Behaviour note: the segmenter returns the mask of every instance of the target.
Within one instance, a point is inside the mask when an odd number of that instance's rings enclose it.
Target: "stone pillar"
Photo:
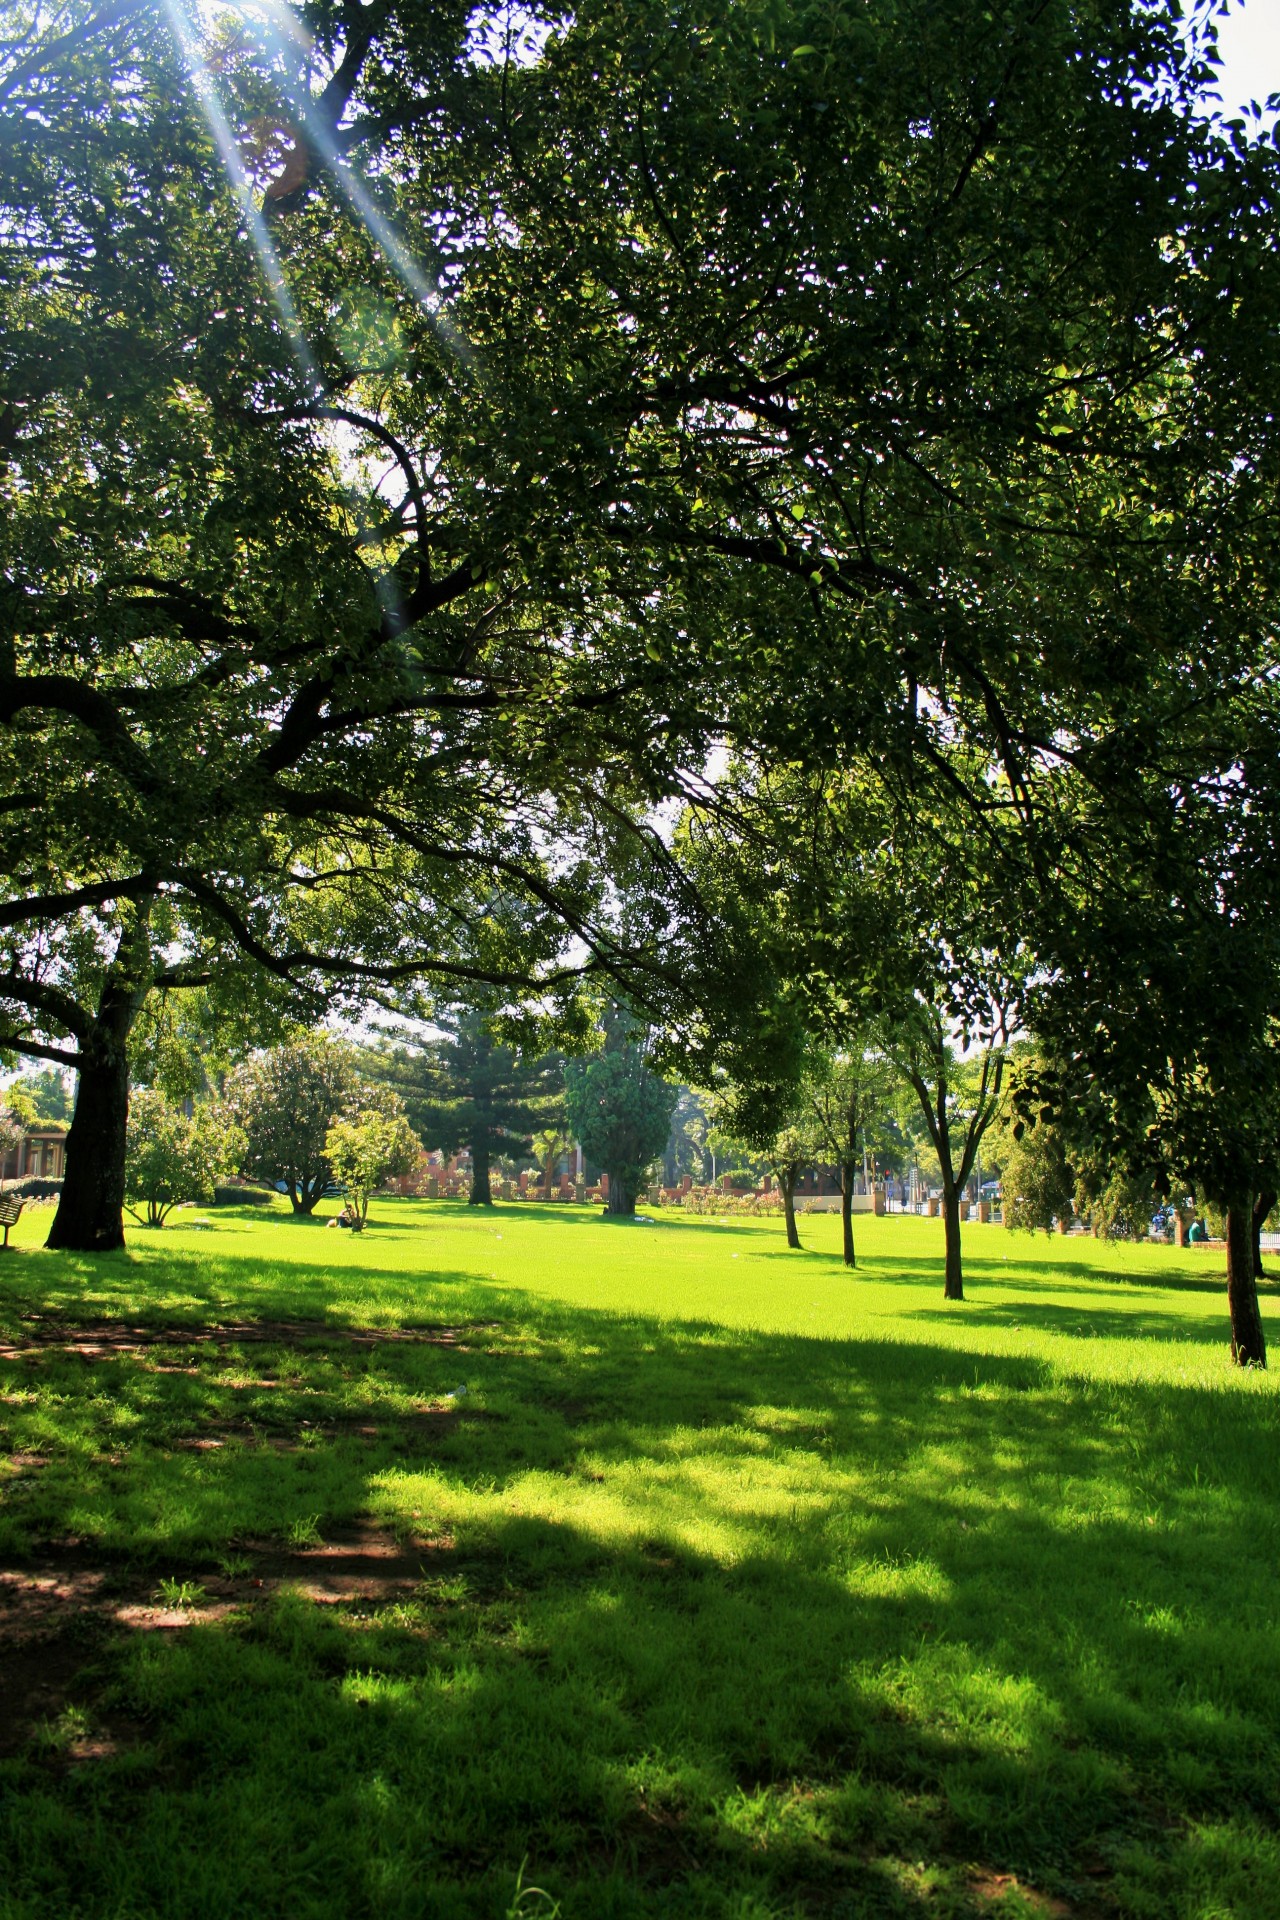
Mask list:
[[[602,1172],[600,1178],[600,1192],[602,1200],[607,1203],[609,1192],[609,1177],[607,1172]]]
[[[1190,1223],[1187,1216],[1180,1210],[1175,1210],[1173,1223],[1174,1231],[1174,1244],[1180,1248],[1185,1248],[1188,1243],[1187,1237]]]
[[[979,1200],[977,1207],[977,1218],[980,1223],[989,1223],[991,1216],[991,1205],[989,1201]]]
[[[935,1218],[939,1217],[940,1209],[940,1202],[938,1198],[932,1196],[927,1199],[927,1217],[931,1218]]]
[[[424,1187],[425,1196],[430,1199],[435,1199],[439,1198],[440,1182],[434,1174],[429,1174],[426,1179]]]
[[[883,1217],[886,1212],[886,1198],[885,1189],[881,1184],[874,1188],[873,1199],[873,1214],[877,1217]]]

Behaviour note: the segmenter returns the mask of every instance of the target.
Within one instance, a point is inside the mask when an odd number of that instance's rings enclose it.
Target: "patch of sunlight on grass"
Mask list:
[[[378,1201],[366,1235],[336,1235],[277,1206],[188,1216],[102,1260],[40,1252],[49,1214],[24,1214],[0,1275],[0,1540],[10,1576],[52,1554],[105,1600],[59,1611],[54,1642],[71,1678],[32,1724],[89,1728],[65,1749],[79,1755],[116,1716],[141,1727],[89,1762],[39,1744],[0,1755],[6,1914],[157,1915],[193,1886],[202,1912],[457,1920],[507,1913],[519,1885],[546,1887],[566,1920],[794,1920],[843,1906],[852,1919],[1107,1911],[1124,1920],[1272,1920],[1280,1760],[1280,1647],[1273,1582],[1280,1549],[1280,1404],[1273,1379],[1230,1367],[1220,1254],[966,1230],[966,1301],[944,1303],[940,1222],[859,1219],[857,1271],[843,1269],[834,1217],[802,1218],[803,1253],[786,1251],[779,1222],[670,1218],[628,1229],[578,1209]],[[191,1597],[188,1624],[152,1633],[111,1624],[120,1597],[147,1602],[164,1580]],[[339,1557],[355,1540],[364,1572],[322,1604],[308,1589],[321,1541]],[[116,1327],[164,1336],[80,1353],[57,1330]]]

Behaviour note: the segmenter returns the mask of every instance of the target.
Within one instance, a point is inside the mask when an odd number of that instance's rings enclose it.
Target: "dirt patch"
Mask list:
[[[188,1580],[192,1598],[176,1605],[165,1597],[158,1572],[73,1538],[47,1546],[25,1564],[0,1566],[0,1688],[9,1658],[65,1628],[69,1617],[101,1625],[113,1623],[147,1630],[175,1628],[215,1619],[284,1585],[293,1585],[317,1599],[332,1601],[354,1596],[372,1602],[401,1596],[425,1577],[432,1559],[453,1548],[448,1535],[403,1540],[368,1519],[333,1528],[312,1544],[292,1548],[272,1539],[240,1542],[231,1558],[244,1566],[232,1574],[199,1570]]]
[[[0,1338],[0,1360],[45,1351],[65,1352],[91,1360],[140,1352],[154,1346],[221,1348],[246,1345],[342,1345],[368,1349],[388,1345],[428,1345],[468,1351],[467,1336],[496,1329],[496,1322],[449,1325],[435,1323],[387,1328],[350,1327],[315,1320],[274,1320],[196,1325],[130,1325],[109,1321],[72,1324],[36,1316],[23,1321],[20,1335]]]
[[[968,1876],[969,1891],[982,1906],[992,1906],[1002,1903],[1011,1895],[1015,1895],[1024,1907],[1045,1920],[1076,1920],[1079,1910],[1064,1899],[1037,1891],[1011,1873],[1002,1873],[984,1869],[975,1869]]]
[[[227,1619],[289,1587],[319,1605],[382,1605],[405,1599],[430,1575],[433,1563],[454,1547],[447,1535],[403,1541],[368,1519],[331,1529],[325,1539],[294,1549],[272,1540],[240,1543],[233,1572],[198,1572],[168,1594],[155,1568],[143,1568],[74,1537],[48,1546],[23,1565],[0,1566],[0,1756],[26,1749],[35,1735],[45,1757],[71,1763],[107,1757],[138,1738],[138,1731],[95,1710],[60,1731],[58,1721],[77,1691],[76,1682],[106,1638],[121,1632],[174,1632]]]
[[[199,1433],[175,1438],[169,1444],[175,1450],[205,1453],[216,1452],[232,1440],[247,1448],[266,1448],[279,1453],[299,1452],[317,1443],[349,1439],[370,1446],[383,1439],[401,1452],[436,1442],[455,1431],[463,1422],[496,1421],[502,1417],[487,1410],[449,1402],[423,1403],[409,1411],[389,1413],[382,1422],[371,1421],[364,1415],[337,1416],[317,1421],[304,1420],[286,1430],[268,1431],[248,1420],[202,1423]]]
[[[337,1604],[356,1600],[375,1603],[403,1598],[431,1574],[433,1561],[453,1549],[452,1537],[441,1535],[404,1542],[372,1522],[363,1521],[342,1529],[333,1529],[324,1540],[304,1549],[281,1549],[277,1543],[248,1543],[243,1552],[253,1560],[253,1573],[236,1585],[254,1590],[289,1586],[321,1604]]]

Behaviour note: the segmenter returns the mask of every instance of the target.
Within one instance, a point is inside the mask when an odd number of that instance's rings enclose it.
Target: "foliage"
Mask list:
[[[1101,1195],[1117,1170],[1149,1196],[1190,1191],[1225,1214],[1233,1350],[1244,1364],[1265,1365],[1265,1335],[1255,1286],[1255,1211],[1268,1212],[1280,1187],[1280,933],[1273,908],[1280,879],[1279,707],[1272,673],[1263,673],[1246,688],[1185,719],[1160,745],[1162,763],[1130,778],[1124,807],[1107,811],[1112,858],[1103,869],[1066,861],[1041,911],[1038,944],[1044,967],[1036,993],[1035,1020],[1050,1052],[1037,1097],[1068,1124]],[[1082,838],[1094,830],[1099,798],[1074,767],[1060,778],[1059,809]],[[1135,1210],[1119,1196],[1118,1219]]]
[[[555,1163],[573,1146],[572,1138],[562,1121],[558,1124],[545,1125],[531,1137],[531,1151],[541,1167],[544,1192],[549,1199],[551,1194]]]
[[[533,1150],[533,1135],[557,1117],[562,1091],[562,1066],[558,1053],[532,1055],[503,1043],[494,1033],[494,1012],[477,1006],[458,1005],[437,1009],[431,1018],[437,1036],[412,1050],[402,1046],[381,1048],[364,1056],[363,1069],[372,1080],[386,1084],[397,1093],[411,1122],[427,1147],[451,1155],[466,1147],[471,1155],[473,1204],[490,1203],[490,1166],[500,1154],[521,1158]]]
[[[348,1213],[354,1216],[352,1224],[361,1229],[367,1220],[370,1193],[390,1178],[413,1170],[423,1146],[410,1126],[401,1107],[394,1099],[384,1101],[380,1108],[362,1108],[350,1118],[334,1121],[325,1135],[324,1150],[335,1179],[346,1189]]]
[[[19,1148],[26,1135],[26,1129],[22,1117],[6,1097],[0,1108],[0,1165],[14,1152]]]
[[[146,995],[130,1032],[128,1046],[131,1084],[158,1088],[170,1101],[179,1102],[223,1095],[230,1072],[252,1051],[283,1043],[291,1034],[290,997],[268,973],[252,982],[225,972],[209,985],[158,989]]]
[[[301,73],[192,11],[37,5],[0,51],[0,222],[8,236],[0,276],[0,322],[5,338],[0,535],[0,778],[5,886],[0,904],[0,1046],[73,1067],[98,1086],[72,1139],[55,1245],[116,1245],[129,1037],[150,993],[201,990],[248,1009],[275,990],[294,1019],[388,990],[422,1008],[421,978],[565,997],[578,971],[566,944],[596,931],[617,842],[630,839],[633,872],[661,864],[629,818],[649,797],[648,708],[600,693],[600,633],[567,626],[558,584],[524,567],[507,506],[528,523],[538,481],[492,445],[471,356],[396,277],[346,203],[266,227],[238,161],[282,107],[275,85]],[[408,60],[369,64],[375,92],[389,72],[467,75],[466,7],[435,7]],[[372,39],[372,11],[346,36],[341,58],[322,29],[314,58],[339,62],[324,109],[349,102]],[[635,954],[598,938],[585,968],[655,969],[654,944]],[[362,364],[384,324],[403,347],[378,372]],[[383,486],[387,454],[406,492],[394,503]],[[672,993],[680,980],[675,963],[655,970]]]
[[[609,1178],[609,1212],[631,1215],[646,1171],[665,1146],[679,1090],[652,1070],[643,1038],[635,1032],[632,1016],[615,1007],[608,1017],[604,1050],[585,1060],[569,1060],[565,1070],[565,1110],[568,1126],[588,1157],[602,1166]]]
[[[13,1112],[19,1113],[28,1124],[66,1124],[71,1118],[73,1098],[67,1075],[55,1066],[22,1073],[9,1083],[3,1094],[4,1105]]]
[[[157,1090],[144,1088],[135,1093],[130,1105],[126,1160],[126,1204],[135,1218],[151,1227],[162,1227],[175,1204],[215,1199],[215,1189],[245,1150],[246,1136],[223,1105],[209,1101],[199,1104],[189,1116]]]
[[[670,1131],[664,1152],[664,1182],[669,1186],[677,1186],[687,1174],[696,1183],[703,1183],[711,1174],[710,1116],[705,1098],[692,1088],[681,1085],[672,1114]]]
[[[370,1090],[360,1082],[357,1049],[323,1032],[306,1036],[256,1056],[235,1072],[228,1083],[228,1100],[246,1136],[245,1168],[273,1181],[285,1180],[293,1212],[310,1215],[333,1173],[325,1142],[335,1120],[372,1103]]]
[[[1029,1121],[1007,1105],[990,1132],[990,1151],[1000,1167],[1003,1220],[1007,1228],[1032,1232],[1051,1232],[1059,1220],[1069,1219],[1076,1208],[1076,1172],[1068,1156],[1062,1130],[1049,1113]]]

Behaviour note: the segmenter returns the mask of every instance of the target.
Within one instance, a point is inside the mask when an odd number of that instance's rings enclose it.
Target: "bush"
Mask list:
[[[683,1209],[697,1215],[723,1215],[754,1216],[781,1213],[783,1209],[782,1197],[779,1192],[739,1194],[711,1188],[693,1188],[683,1197]]]
[[[31,1176],[22,1181],[16,1188],[8,1189],[27,1199],[46,1199],[60,1197],[63,1187],[63,1180],[35,1176]]]
[[[218,1206],[244,1205],[249,1206],[260,1206],[269,1204],[274,1195],[274,1189],[258,1185],[244,1186],[216,1185],[213,1194],[213,1205]]]

